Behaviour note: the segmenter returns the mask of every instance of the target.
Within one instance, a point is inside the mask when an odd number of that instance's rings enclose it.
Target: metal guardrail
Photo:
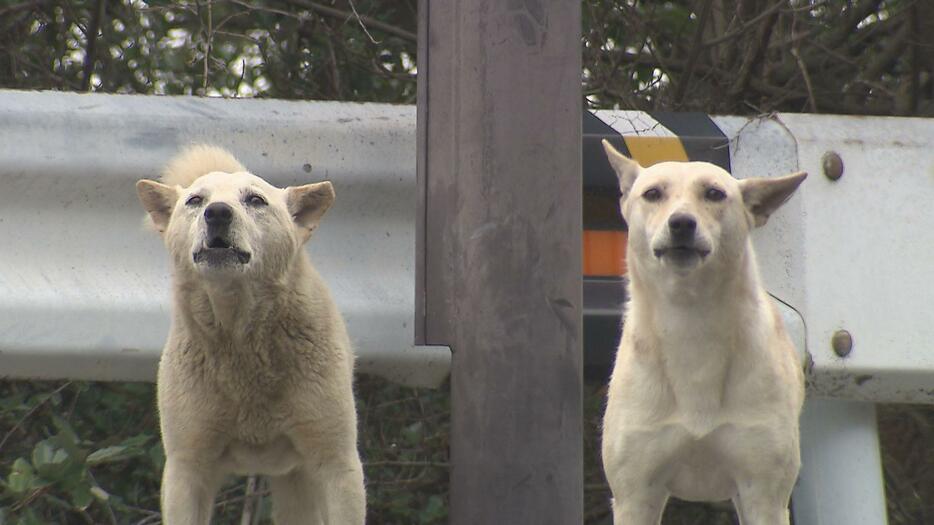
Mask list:
[[[39,92],[0,91],[0,322],[0,377],[114,380],[154,380],[158,356],[169,328],[169,260],[158,236],[142,228],[143,211],[134,193],[136,179],[156,177],[164,164],[181,147],[192,142],[214,143],[231,149],[248,168],[279,186],[330,179],[338,197],[307,249],[344,315],[358,356],[358,370],[412,385],[437,385],[448,373],[451,357],[447,348],[413,347],[415,194],[415,107],[389,105],[133,96]]]
[[[792,500],[796,522],[810,524],[864,523],[883,524],[887,521],[875,402],[934,403],[934,329],[928,310],[934,278],[934,217],[926,204],[934,199],[930,169],[934,119],[921,119],[782,114],[763,119],[719,117],[713,118],[729,138],[733,171],[740,176],[777,174],[798,169],[811,173],[795,199],[762,230],[755,243],[766,285],[806,319],[806,343],[809,360],[808,397],[801,419],[802,472]]]
[[[767,287],[801,313],[807,324],[807,344],[812,364],[808,392],[816,396],[875,402],[934,403],[934,325],[928,308],[934,288],[934,217],[928,203],[934,202],[931,143],[934,139],[934,119],[781,114],[767,120],[717,116],[715,120],[731,139],[734,173],[743,176],[754,174],[777,174],[794,167],[811,173],[795,199],[755,239]],[[841,345],[835,350],[832,341],[841,330],[851,334],[851,346]],[[833,169],[839,169],[840,178],[831,179]]]
[[[328,282],[345,317],[358,354],[359,370],[413,385],[436,385],[449,373],[450,353],[444,347],[413,347],[415,271],[415,108],[389,105],[93,95],[0,91],[0,366],[0,377],[151,380],[168,327],[169,283],[167,257],[158,237],[142,229],[142,213],[132,186],[139,177],[155,177],[168,158],[188,142],[212,142],[232,149],[252,171],[281,186],[328,179],[336,185],[337,201],[309,246],[313,261]],[[809,397],[802,419],[803,468],[792,506],[798,523],[885,523],[885,511],[874,402],[934,402],[934,327],[927,310],[934,274],[934,218],[927,203],[934,201],[930,170],[934,120],[780,114],[764,119],[712,117],[729,143],[729,160],[734,176],[777,175],[804,168],[811,176],[794,198],[753,237],[765,284],[778,300],[794,340],[808,358]],[[624,135],[665,136],[658,126],[636,129],[652,116],[630,112],[596,112]],[[851,334],[851,346],[830,343],[842,329]]]
[[[188,142],[214,142],[234,150],[248,167],[279,186],[331,178],[339,198],[309,247],[313,260],[330,284],[356,343],[360,370],[415,384],[435,384],[448,373],[448,350],[412,346],[414,296],[415,114],[413,106],[0,91],[0,271],[0,375],[13,377],[151,380],[168,323],[168,267],[160,239],[144,230],[132,183],[139,178],[156,176],[167,158]],[[712,118],[729,141],[730,162],[735,176],[768,175],[806,169],[812,176],[784,210],[753,236],[767,288],[806,320],[806,342],[812,364],[808,389],[817,395],[867,401],[933,402],[934,325],[926,321],[926,284],[934,281],[934,218],[922,204],[934,198],[928,175],[917,172],[929,153],[923,137],[934,137],[932,120],[798,115],[781,115],[772,119]],[[596,115],[625,135],[675,136],[646,113],[602,111]],[[844,175],[837,182],[823,177],[822,156],[830,150],[842,156]],[[830,340],[841,329],[851,332],[854,349],[844,358],[834,353]]]
[[[886,523],[886,513],[874,402],[934,403],[934,328],[928,310],[934,277],[934,217],[926,203],[934,201],[934,188],[930,176],[930,144],[934,137],[934,119],[919,119],[780,114],[766,118],[712,117],[712,121],[726,139],[731,171],[737,177],[779,175],[803,169],[811,176],[767,226],[752,233],[765,286],[782,304],[780,308],[799,349],[806,354],[809,397],[801,420],[803,469],[792,501],[796,522],[809,524]],[[694,133],[673,130],[650,114],[626,111],[597,111],[596,116],[626,138],[635,137],[647,142],[677,139],[688,145]],[[692,157],[705,154],[701,145],[688,153]],[[718,146],[711,143],[706,154],[713,155]]]

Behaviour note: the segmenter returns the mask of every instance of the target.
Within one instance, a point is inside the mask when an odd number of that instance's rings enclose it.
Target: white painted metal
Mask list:
[[[794,521],[798,525],[886,525],[887,519],[875,406],[869,403],[836,400],[810,399],[806,405],[801,421],[802,470],[792,498]]]
[[[755,176],[779,176],[803,169],[809,170],[810,178],[794,197],[775,214],[764,227],[753,232],[753,239],[764,283],[775,298],[787,330],[808,368],[809,395],[801,421],[803,468],[793,496],[794,519],[797,525],[885,524],[887,518],[874,405],[848,401],[820,399],[814,396],[833,395],[845,397],[854,393],[849,389],[835,389],[838,382],[834,368],[828,368],[825,360],[813,358],[807,350],[816,345],[823,356],[830,350],[829,337],[822,344],[811,321],[816,309],[827,307],[819,300],[825,296],[818,288],[826,271],[826,279],[840,278],[831,265],[814,259],[812,244],[821,240],[809,231],[813,217],[810,207],[817,205],[813,196],[816,178],[824,178],[818,167],[811,167],[799,157],[799,146],[791,132],[779,118],[751,119],[736,117],[715,117],[715,122],[730,140],[732,173],[740,178]],[[632,112],[599,112],[599,117],[624,135],[668,136],[663,128]],[[872,192],[867,192],[852,200],[827,200],[831,215],[845,215],[854,203],[859,204],[872,199]],[[847,121],[851,133],[856,137],[869,123]],[[928,384],[934,386],[934,367],[918,372],[927,376]],[[871,159],[854,171],[868,171],[874,169]],[[889,376],[897,384],[904,375]],[[890,235],[900,235],[895,226],[889,230]],[[871,302],[873,297],[850,298]],[[861,283],[856,282],[853,289],[859,291]],[[816,117],[800,116],[804,120]],[[860,264],[851,260],[845,264]]]
[[[361,370],[415,385],[435,385],[446,376],[451,359],[446,348],[412,348],[414,277],[415,108],[383,105],[67,94],[0,91],[0,362],[0,377],[151,380],[168,325],[168,277],[165,252],[155,236],[143,230],[133,184],[140,177],[155,177],[162,164],[186,142],[213,142],[233,149],[250,169],[281,186],[330,178],[336,185],[337,203],[310,244],[312,258],[330,284],[356,343]],[[802,168],[811,174],[806,184],[754,237],[765,284],[781,303],[779,307],[796,345],[810,356],[809,398],[802,421],[803,472],[793,500],[797,524],[885,523],[885,510],[873,405],[817,399],[813,396],[897,402],[934,402],[934,325],[927,310],[934,280],[934,217],[927,203],[934,202],[934,120],[791,115],[761,119],[716,116],[715,121],[731,140],[732,171],[739,177],[782,175]],[[821,156],[829,149],[841,154],[846,168],[842,179],[832,183],[821,175]],[[831,334],[842,327],[852,332],[856,344],[850,357],[838,358],[830,348]],[[626,114],[627,132],[666,135],[647,115]]]
[[[413,385],[436,385],[447,375],[451,356],[445,348],[413,348],[415,179],[415,107],[389,105],[217,99],[0,91],[0,377],[62,378],[116,380],[152,380],[159,352],[168,330],[170,288],[166,253],[157,236],[142,229],[143,214],[133,188],[137,178],[156,177],[163,164],[181,147],[192,142],[214,143],[231,149],[249,169],[280,186],[329,179],[334,183],[338,199],[309,245],[312,260],[327,281],[347,322],[358,356],[358,370]]]
[[[646,137],[668,137],[673,138],[678,136],[659,122],[646,112],[630,110],[598,110],[593,112],[600,120],[622,135],[630,136],[634,135]]]
[[[780,119],[796,138],[800,166],[815,175],[805,191],[806,278],[809,342],[815,367],[826,378],[818,385],[820,394],[875,401],[934,403],[934,317],[929,309],[934,290],[934,215],[929,203],[934,202],[934,119],[840,117],[807,115],[780,115]],[[821,175],[821,157],[831,149],[841,155],[845,166],[844,176],[836,183]],[[838,329],[848,329],[855,341],[852,353],[844,359],[837,356],[830,348],[831,336]]]
[[[907,213],[884,204],[903,191],[930,192],[931,186],[914,165],[923,166],[927,152],[916,146],[897,168],[903,171],[888,173],[882,180],[896,177],[915,190],[880,188],[878,173],[888,170],[884,155],[875,155],[876,146],[883,150],[903,136],[893,125],[904,120],[803,115],[781,115],[764,119],[717,117],[715,121],[730,139],[732,169],[737,177],[782,175],[802,168],[811,175],[798,193],[754,238],[764,281],[769,289],[807,319],[805,342],[809,357],[809,395],[801,421],[802,471],[793,495],[794,522],[801,525],[886,524],[887,514],[874,404],[821,398],[825,396],[882,401],[934,401],[934,365],[916,357],[908,362],[889,361],[886,356],[934,351],[934,338],[916,339],[920,332],[893,338],[885,322],[891,314],[900,315],[888,292],[877,294],[879,287],[916,287],[916,293],[930,295],[929,280],[920,280],[898,268],[927,249],[930,261],[934,223],[922,208],[908,213],[925,223],[906,227],[892,214]],[[845,158],[845,178],[833,184],[821,172],[820,158],[827,149],[843,154],[853,140],[865,145],[866,150]],[[842,360],[831,351],[830,336],[840,326],[857,334],[875,332],[876,346],[864,346],[859,335],[852,356]],[[861,318],[860,327],[835,325],[828,318],[859,309],[875,310],[876,319]],[[881,232],[888,238],[881,243],[861,242],[856,250],[838,251],[842,239],[875,239]],[[904,234],[929,242],[906,252],[891,244],[904,242]],[[934,138],[934,126],[912,121],[913,132]],[[916,300],[911,322],[924,325],[924,305]],[[837,184],[847,182],[861,188],[840,193]],[[879,258],[886,258],[886,273],[875,272]],[[871,375],[879,382],[870,386],[856,379]],[[814,122],[812,131],[802,134],[796,128]],[[845,136],[820,131],[825,128],[844,130]],[[886,120],[888,136],[874,127]],[[860,352],[875,352],[879,358],[859,357]],[[925,264],[923,258],[906,263],[912,267]],[[837,294],[840,287],[847,288],[847,294]],[[917,383],[919,390],[905,387]]]
[[[813,364],[808,389],[814,395],[880,402],[934,403],[934,323],[929,307],[934,285],[934,216],[929,203],[934,201],[934,159],[930,146],[934,141],[934,119],[884,118],[782,114],[759,120],[723,116],[714,120],[730,136],[734,171],[738,176],[775,175],[800,168],[811,174],[798,193],[756,237],[765,279],[770,288],[801,313],[807,323],[807,344]],[[843,177],[834,183],[822,174],[821,158],[829,150],[841,155],[845,167]],[[846,328],[854,337],[852,354],[842,359],[833,352],[830,342],[834,332]]]

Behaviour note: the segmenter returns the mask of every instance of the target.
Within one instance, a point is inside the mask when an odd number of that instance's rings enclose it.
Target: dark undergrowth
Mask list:
[[[0,382],[0,524],[114,524],[143,525],[160,523],[158,504],[159,479],[164,457],[159,440],[153,385],[136,383],[36,382]],[[447,522],[449,399],[446,386],[437,390],[405,388],[374,377],[359,378],[357,392],[363,454],[366,467],[369,523],[377,524],[438,524]],[[906,405],[880,406],[879,418],[890,524],[934,523],[934,407]],[[597,525],[610,524],[609,493],[599,460],[599,431],[605,388],[589,384],[585,390],[585,524]],[[231,479],[217,497],[215,524],[271,523],[268,491],[263,479]],[[693,504],[672,500],[667,507],[663,523],[670,525],[728,525],[736,522],[730,503]]]

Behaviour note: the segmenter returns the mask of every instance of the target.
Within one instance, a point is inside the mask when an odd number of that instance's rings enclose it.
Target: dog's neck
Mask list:
[[[727,378],[738,359],[745,359],[754,337],[763,318],[760,314],[765,300],[750,247],[739,262],[729,269],[713,268],[690,275],[643,276],[638,264],[630,265],[630,301],[626,329],[633,330],[632,338],[643,343],[638,347],[652,349],[664,371],[679,408],[691,422],[692,427],[702,435],[713,421],[706,416],[715,413],[723,406]]]
[[[231,333],[244,325],[240,320],[257,317],[255,310],[263,305],[257,299],[255,288],[255,283],[243,281],[228,283],[221,283],[209,281],[202,284],[202,289],[206,297],[214,321],[209,327],[220,332]]]
[[[302,261],[296,261],[295,267],[282,278],[257,280],[253,278],[233,279],[216,279],[179,278],[175,292],[185,298],[177,303],[181,305],[181,310],[176,317],[178,321],[212,339],[224,339],[235,343],[250,338],[267,320],[275,318],[278,311],[285,307],[280,303],[286,295],[284,291],[292,288],[303,267]]]

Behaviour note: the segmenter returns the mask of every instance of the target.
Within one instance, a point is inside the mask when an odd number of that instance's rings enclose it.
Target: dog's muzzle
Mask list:
[[[696,242],[697,222],[693,216],[683,213],[677,213],[669,217],[668,224],[670,243],[666,246],[654,249],[655,256],[659,258],[668,258],[679,264],[691,263],[695,258],[702,259],[709,254],[709,250],[699,247]]]
[[[193,253],[193,261],[197,264],[205,263],[212,266],[218,266],[234,264],[246,264],[250,262],[251,258],[251,254],[236,247],[229,244],[226,240],[219,238],[214,238],[209,240],[205,247],[198,250]]]
[[[207,241],[205,246],[193,253],[193,262],[198,263],[206,263],[213,266],[218,266],[232,264],[247,264],[251,258],[251,254],[233,245],[229,240],[229,231],[233,216],[233,210],[229,205],[219,202],[208,205],[203,213],[207,227]]]

